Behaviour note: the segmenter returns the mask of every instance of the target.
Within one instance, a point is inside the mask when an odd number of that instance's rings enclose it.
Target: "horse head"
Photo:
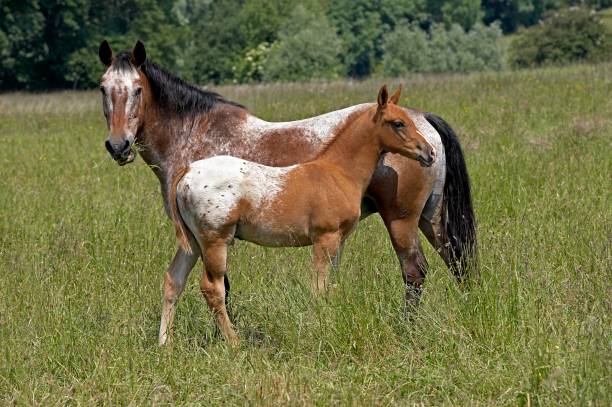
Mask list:
[[[109,132],[105,144],[106,148],[116,162],[120,165],[124,165],[133,161],[136,157],[136,151],[134,145],[141,130],[144,122],[145,104],[144,100],[148,91],[147,80],[141,69],[146,60],[146,51],[142,42],[137,41],[131,52],[124,52],[114,55],[109,43],[104,39],[99,48],[99,59],[107,68],[100,81],[100,89],[102,96],[104,114]]]

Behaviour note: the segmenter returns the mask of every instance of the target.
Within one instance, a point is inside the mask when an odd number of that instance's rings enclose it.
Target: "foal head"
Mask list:
[[[143,100],[147,91],[146,78],[139,68],[145,63],[146,53],[143,43],[138,40],[131,53],[120,53],[115,57],[107,41],[103,41],[99,48],[99,59],[107,68],[101,79],[100,86],[103,103],[103,109],[109,131],[108,137],[105,143],[106,148],[114,159],[120,165],[124,165],[133,161],[137,155],[132,147],[135,141],[144,121],[145,104]]]
[[[416,160],[423,166],[430,167],[433,163],[436,155],[435,150],[426,140],[416,127],[414,123],[403,109],[397,105],[401,92],[401,85],[394,94],[389,97],[386,85],[380,89],[377,100],[376,110],[373,120],[375,128],[374,132],[378,134],[382,148],[386,151],[403,155]]]

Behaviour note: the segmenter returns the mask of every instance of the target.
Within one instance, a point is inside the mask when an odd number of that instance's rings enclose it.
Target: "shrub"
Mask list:
[[[342,68],[339,58],[341,47],[341,42],[333,27],[323,15],[314,15],[301,6],[297,6],[284,28],[280,30],[278,40],[272,44],[262,69],[263,79],[267,81],[275,81],[279,80],[294,81],[316,78],[333,78],[337,77]]]
[[[557,65],[580,61],[589,61],[593,62],[610,59],[612,55],[612,35],[595,14],[584,8],[570,8],[555,13],[538,25],[522,31],[518,35],[511,43],[509,53],[509,60],[512,66],[519,68],[553,64]]]
[[[504,59],[504,49],[500,40],[502,34],[498,25],[487,26],[477,23],[470,31],[466,32],[457,24],[451,25],[449,29],[445,29],[443,25],[433,25],[428,33],[415,26],[404,25],[397,28],[385,38],[383,45],[384,54],[382,64],[383,74],[390,76],[398,76],[411,72],[467,72],[502,68]]]
[[[234,83],[244,83],[257,82],[263,79],[264,66],[270,53],[271,48],[269,42],[263,42],[256,47],[248,50],[240,61],[238,65],[234,67]]]

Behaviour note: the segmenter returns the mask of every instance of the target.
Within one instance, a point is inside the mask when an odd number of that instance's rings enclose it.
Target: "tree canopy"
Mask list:
[[[0,0],[0,90],[17,89],[89,88],[95,85],[103,69],[97,59],[97,47],[106,38],[116,50],[130,48],[138,38],[146,43],[148,54],[163,66],[187,80],[200,84],[272,80],[276,81],[349,76],[358,78],[380,73],[393,74],[406,71],[460,71],[482,69],[497,69],[503,63],[498,40],[502,32],[506,34],[534,25],[555,10],[577,4],[596,9],[612,6],[611,0],[260,0]],[[408,50],[416,50],[426,49],[411,62],[407,60]],[[389,55],[391,51],[401,59],[396,61]],[[446,47],[435,51],[430,47]]]

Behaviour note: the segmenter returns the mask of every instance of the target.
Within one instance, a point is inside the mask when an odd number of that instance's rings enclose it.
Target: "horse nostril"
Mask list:
[[[105,145],[106,148],[108,152],[112,155],[114,155],[114,151],[111,144],[109,140],[106,140]]]
[[[130,145],[129,140],[126,139],[123,147],[123,151],[125,152],[130,149]]]
[[[433,147],[431,150],[431,157],[434,158],[436,157],[436,151]]]

